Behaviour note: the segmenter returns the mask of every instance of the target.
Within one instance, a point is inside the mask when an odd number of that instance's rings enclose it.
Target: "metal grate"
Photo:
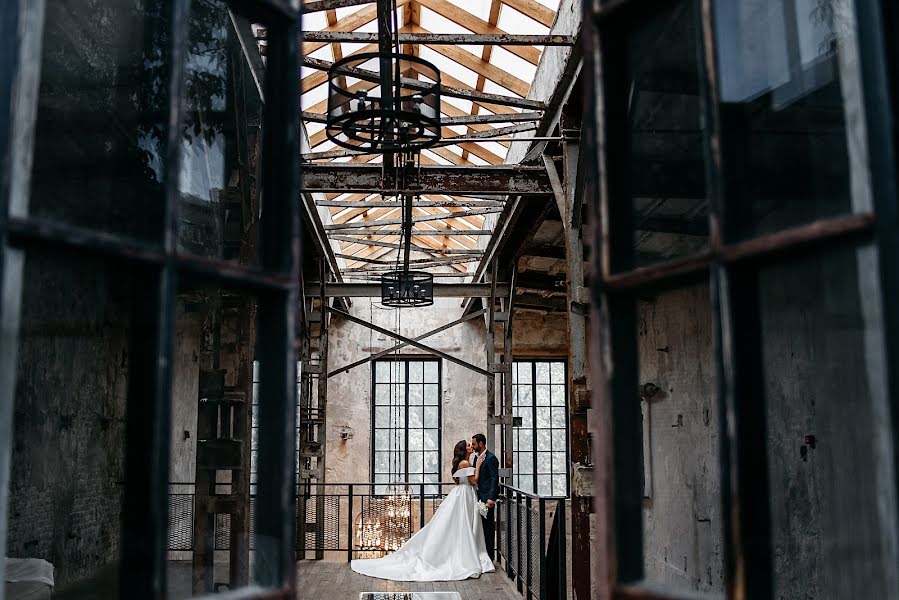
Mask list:
[[[543,516],[537,508],[533,508],[529,511],[530,527],[530,554],[528,558],[529,562],[530,572],[528,587],[530,595],[536,598],[540,598],[540,565],[543,554],[543,546],[544,540],[541,539],[540,532],[540,521]]]
[[[167,549],[173,551],[190,551],[192,547],[193,528],[194,498],[193,494],[169,494],[168,517]]]

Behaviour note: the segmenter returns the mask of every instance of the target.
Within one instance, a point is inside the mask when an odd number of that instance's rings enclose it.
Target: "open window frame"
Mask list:
[[[35,249],[98,257],[130,267],[141,276],[144,287],[140,309],[144,317],[134,331],[144,342],[137,356],[132,355],[127,405],[125,475],[120,562],[118,568],[120,598],[163,598],[166,593],[166,551],[172,368],[175,328],[175,299],[179,275],[187,274],[253,293],[258,299],[258,355],[261,367],[259,422],[260,434],[254,584],[239,593],[246,598],[292,598],[295,585],[294,555],[296,366],[294,333],[301,301],[299,202],[299,104],[300,2],[292,0],[231,0],[228,7],[251,22],[263,24],[267,30],[261,179],[259,185],[265,200],[260,233],[260,266],[251,268],[221,261],[196,258],[177,253],[179,146],[184,109],[183,80],[191,2],[183,0],[162,3],[169,29],[162,59],[168,96],[161,167],[165,189],[163,211],[150,241],[22,215],[12,207],[28,205],[46,0],[15,0],[0,7],[0,81],[0,154],[3,158],[0,191],[0,374],[0,545],[5,551],[19,314],[25,251]]]

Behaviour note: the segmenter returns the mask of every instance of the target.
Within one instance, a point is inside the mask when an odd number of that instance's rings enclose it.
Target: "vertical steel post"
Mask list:
[[[354,544],[353,531],[353,525],[354,521],[353,512],[353,507],[354,485],[349,483],[348,488],[348,504],[347,527],[348,544],[347,557],[348,562],[352,561]]]
[[[539,566],[539,596],[540,600],[545,600],[548,598],[547,589],[547,561],[551,558],[544,551],[546,544],[545,540],[546,534],[545,527],[546,505],[546,499],[541,497],[538,502],[539,506],[538,514],[539,518],[538,530],[539,532],[538,538],[540,546],[538,550]],[[565,542],[563,538],[560,542],[564,545]]]

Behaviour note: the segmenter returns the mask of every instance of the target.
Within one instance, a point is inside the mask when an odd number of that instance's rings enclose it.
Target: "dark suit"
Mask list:
[[[477,491],[479,500],[486,502],[490,500],[496,501],[498,494],[498,475],[499,465],[497,457],[488,449],[479,474]],[[486,550],[492,560],[494,556],[495,536],[495,506],[489,509],[487,516],[482,518]]]

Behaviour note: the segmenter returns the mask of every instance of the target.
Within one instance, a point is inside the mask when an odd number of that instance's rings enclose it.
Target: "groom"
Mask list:
[[[472,446],[476,454],[476,461],[483,461],[480,470],[477,493],[479,499],[487,504],[488,508],[487,516],[482,518],[486,550],[490,558],[494,560],[495,528],[495,504],[498,492],[498,458],[486,447],[486,437],[479,433],[472,436]]]

